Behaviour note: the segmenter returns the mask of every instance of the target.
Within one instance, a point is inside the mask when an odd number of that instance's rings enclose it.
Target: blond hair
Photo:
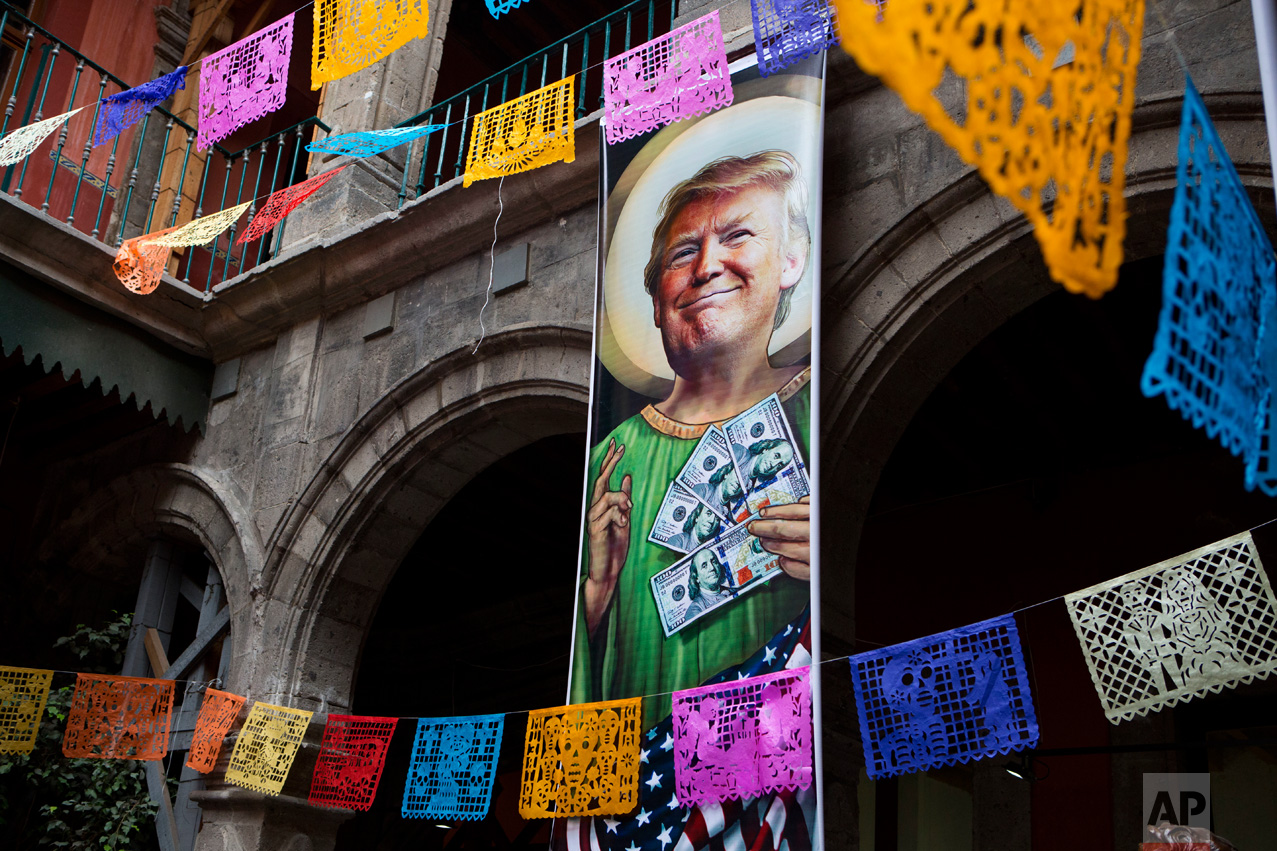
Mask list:
[[[675,218],[689,205],[702,199],[713,198],[756,185],[766,186],[781,195],[785,206],[787,222],[783,250],[788,253],[792,245],[803,245],[803,273],[810,259],[811,233],[807,217],[808,191],[798,163],[791,153],[781,150],[765,150],[746,157],[727,156],[714,161],[701,168],[695,175],[677,184],[667,194],[660,205],[660,218],[653,232],[651,255],[644,271],[644,284],[647,294],[654,295],[661,274],[666,243]],[[795,286],[781,291],[773,325],[773,331],[787,319]]]

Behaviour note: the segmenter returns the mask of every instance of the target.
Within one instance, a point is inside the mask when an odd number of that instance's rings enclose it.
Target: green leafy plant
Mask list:
[[[0,847],[24,851],[31,849],[66,849],[73,851],[143,851],[158,848],[153,823],[157,807],[148,794],[142,763],[133,760],[69,759],[62,756],[61,741],[74,689],[70,684],[51,691],[34,750],[28,754],[0,754]],[[132,617],[127,614],[98,629],[79,624],[74,635],[58,639],[54,646],[70,652],[79,671],[113,674],[121,669]]]

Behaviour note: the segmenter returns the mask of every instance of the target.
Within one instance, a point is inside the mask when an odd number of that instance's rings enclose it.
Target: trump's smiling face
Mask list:
[[[791,254],[787,249],[785,203],[782,194],[764,185],[754,185],[689,202],[673,220],[661,259],[660,275],[653,296],[654,320],[661,333],[666,354],[675,372],[686,359],[710,355],[719,350],[738,351],[743,347],[767,349],[781,292],[795,285],[802,275],[806,252]]]

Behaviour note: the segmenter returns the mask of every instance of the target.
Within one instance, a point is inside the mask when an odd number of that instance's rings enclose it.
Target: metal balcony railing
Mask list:
[[[568,76],[570,72],[578,75],[576,115],[579,119],[603,104],[602,67],[604,60],[670,31],[676,7],[672,0],[637,0],[459,93],[396,125],[400,127],[440,124],[446,127],[411,143],[398,197],[399,206],[414,198],[462,174],[471,116]],[[410,173],[416,171],[416,182],[410,186]]]
[[[286,187],[305,179],[304,148],[318,129],[328,133],[329,127],[313,117],[234,152],[216,143],[203,152],[196,148],[196,128],[164,107],[153,109],[137,124],[102,146],[91,145],[101,99],[132,87],[22,14],[16,7],[0,0],[0,32],[12,53],[3,69],[3,117],[0,134],[79,106],[90,105],[22,162],[0,170],[0,190],[112,247],[132,237],[171,226]],[[278,254],[280,229],[251,244],[234,246],[234,229],[209,245],[175,251],[168,270],[180,279],[208,293],[214,285]]]

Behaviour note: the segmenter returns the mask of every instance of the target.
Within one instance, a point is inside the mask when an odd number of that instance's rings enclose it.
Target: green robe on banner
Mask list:
[[[593,640],[589,640],[583,603],[578,605],[570,696],[572,704],[647,695],[662,695],[643,701],[643,726],[646,730],[670,713],[670,692],[697,686],[723,669],[741,663],[798,615],[810,603],[810,584],[781,574],[666,639],[650,586],[650,578],[685,556],[646,540],[669,484],[683,467],[706,428],[674,422],[650,407],[623,422],[591,450],[587,488],[593,488],[610,440],[625,445],[625,453],[612,474],[610,486],[616,490],[626,474],[632,475],[630,547],[607,612]],[[808,458],[810,431],[810,369],[803,371],[778,392],[805,462]],[[583,545],[579,585],[584,583],[589,570]],[[584,598],[578,586],[578,602]]]

